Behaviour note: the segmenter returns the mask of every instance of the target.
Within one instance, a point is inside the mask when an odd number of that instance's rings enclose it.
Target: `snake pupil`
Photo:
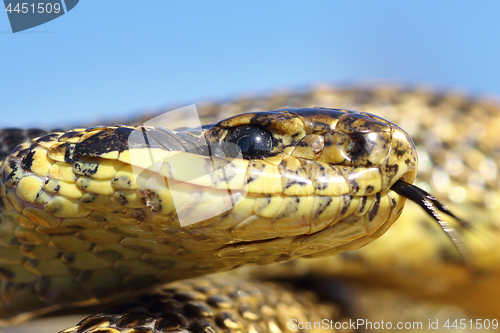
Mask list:
[[[245,159],[261,158],[268,155],[273,146],[273,137],[267,130],[254,126],[240,126],[233,129],[226,137],[225,142],[233,144],[225,145],[224,149],[227,157],[235,157],[239,154],[240,150],[242,155]]]

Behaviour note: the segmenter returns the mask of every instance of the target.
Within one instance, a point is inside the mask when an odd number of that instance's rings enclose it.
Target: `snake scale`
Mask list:
[[[127,332],[216,331],[281,332],[293,331],[290,321],[312,322],[327,318],[340,322],[358,318],[406,320],[411,317],[426,321],[445,310],[449,317],[499,319],[500,311],[498,228],[500,143],[497,134],[499,105],[489,100],[473,100],[454,93],[442,94],[423,89],[373,88],[336,88],[324,86],[305,92],[283,92],[257,98],[241,98],[231,102],[198,104],[198,111],[203,124],[216,124],[203,135],[190,130],[178,137],[175,132],[127,126],[113,127],[102,126],[45,135],[39,130],[2,130],[3,159],[1,193],[4,204],[0,232],[0,314],[6,325],[72,304],[86,305],[115,300],[117,294],[133,301],[121,301],[111,310],[90,317],[64,332]],[[389,229],[404,205],[404,198],[389,189],[398,178],[414,182],[417,151],[419,160],[416,184],[446,202],[454,213],[473,224],[472,231],[461,235],[464,245],[472,254],[469,267],[433,220],[410,202],[396,224]],[[262,151],[250,146],[251,157],[228,160],[228,150],[215,144],[257,129],[270,146]],[[216,160],[226,166],[225,183],[219,182],[215,172],[209,178],[185,179],[187,175]],[[168,150],[185,152],[157,169],[138,161],[149,161],[144,152],[169,159]],[[367,112],[383,118],[344,111],[322,109],[256,113],[265,110],[319,106]],[[151,139],[147,150],[141,144],[122,146],[126,136],[147,133]],[[204,278],[195,277],[248,264],[273,264],[243,268],[243,272]],[[239,203],[228,214],[221,210],[220,190]],[[133,163],[152,181],[141,188],[133,182]],[[200,223],[180,227],[181,213],[202,216]],[[158,174],[173,180],[178,189],[157,187]],[[137,298],[161,282],[195,278],[177,282]],[[388,230],[387,235],[360,249],[333,256],[326,256],[361,247]],[[184,210],[175,211],[172,200],[184,200]],[[287,281],[293,285],[261,281],[270,278]],[[135,125],[147,122],[146,116],[128,122]],[[416,147],[400,128],[390,123],[398,124],[412,137]],[[399,317],[393,313],[406,307],[407,312]],[[288,261],[303,256],[323,258]],[[195,202],[188,204],[193,193],[199,193]],[[326,289],[337,296],[325,298]],[[248,181],[243,193],[241,179]],[[216,216],[202,217],[213,210]],[[241,274],[259,281],[242,279]],[[184,168],[173,167],[183,162]]]

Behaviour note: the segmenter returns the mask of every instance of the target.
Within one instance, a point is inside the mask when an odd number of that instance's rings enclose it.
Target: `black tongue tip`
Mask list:
[[[473,229],[470,223],[458,218],[432,195],[417,186],[410,184],[402,180],[398,180],[390,188],[399,194],[416,203],[423,208],[425,212],[438,222],[443,230],[451,240],[459,252],[466,263],[470,265],[472,256],[469,250],[465,245],[463,239],[455,229],[448,223],[441,218],[439,211],[453,218],[463,227],[468,230]]]
[[[418,204],[432,217],[437,220],[439,219],[439,215],[437,211],[439,211],[453,218],[459,222],[463,227],[467,229],[471,229],[472,227],[470,223],[463,220],[454,215],[451,211],[436,199],[433,195],[414,185],[408,183],[402,180],[398,180],[391,188],[393,190],[397,193]]]

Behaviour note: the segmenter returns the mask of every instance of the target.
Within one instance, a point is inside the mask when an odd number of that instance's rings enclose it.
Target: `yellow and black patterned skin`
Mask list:
[[[320,322],[325,318],[329,318],[327,326],[335,330],[335,325],[343,332],[353,332],[349,328],[349,322],[352,318],[340,305],[330,302],[322,301],[320,297],[311,292],[295,289],[290,285],[259,281],[248,281],[230,276],[215,276],[195,279],[174,283],[149,293],[133,301],[115,306],[105,312],[87,317],[75,326],[62,331],[63,333],[90,332],[112,333],[125,332],[160,333],[176,331],[193,332],[221,332],[226,331],[237,332],[281,332],[284,325],[286,331],[305,322]]]
[[[432,193],[448,205],[453,212],[473,224],[472,232],[463,234],[465,244],[473,253],[474,270],[467,266],[443,232],[414,203],[407,204],[401,216],[383,237],[360,249],[325,258],[299,260],[265,266],[247,266],[245,270],[238,270],[240,278],[280,278],[288,280],[310,275],[320,276],[328,282],[324,286],[317,282],[307,283],[306,288],[317,286],[319,291],[312,303],[301,298],[303,291],[275,285],[263,287],[260,282],[234,280],[226,275],[211,279],[180,281],[134,301],[126,303],[102,314],[95,314],[66,332],[169,332],[176,331],[205,332],[210,331],[241,332],[291,332],[289,313],[305,322],[326,318],[342,322],[351,317],[379,321],[419,321],[457,319],[473,320],[496,319],[500,318],[500,241],[500,230],[497,217],[500,212],[498,135],[500,107],[495,100],[470,98],[454,92],[440,93],[428,88],[404,89],[397,87],[343,88],[321,86],[307,91],[279,92],[267,96],[245,97],[222,103],[204,103],[196,105],[203,124],[211,124],[243,112],[292,108],[313,107],[318,105],[364,111],[388,119],[404,128],[414,140],[419,156],[418,174],[416,184]],[[13,242],[11,237],[17,227],[1,208],[0,212],[6,220],[1,235],[3,265],[15,266],[15,257],[10,249],[35,247]],[[42,134],[34,131],[0,130],[0,142],[5,158],[20,140],[29,140]],[[344,296],[341,306],[335,304],[326,291],[332,288]],[[32,298],[32,291],[23,296],[18,293],[3,293],[2,298],[12,302],[18,296]],[[126,123],[140,124],[157,114],[151,114]],[[346,306],[357,311],[348,316],[339,314]],[[40,332],[41,325],[37,322],[25,332]],[[318,150],[317,140],[310,140],[312,153]],[[54,328],[51,332],[75,325],[77,321]],[[2,290],[7,290],[14,284],[2,282]],[[246,251],[241,247],[231,253],[235,255]],[[334,278],[344,280],[341,284],[331,282]],[[156,207],[157,201],[150,200],[151,207]],[[255,253],[259,259],[263,257],[262,251]],[[323,309],[310,311],[316,305]],[[43,290],[41,283],[34,291]],[[468,327],[464,332],[477,331]],[[413,332],[426,332],[425,328]],[[24,318],[33,316],[31,311]],[[102,274],[103,281],[109,277]]]
[[[4,161],[1,170],[1,194],[4,204],[1,228],[0,315],[6,319],[31,313],[40,313],[64,306],[96,303],[132,293],[136,294],[159,284],[232,269],[243,265],[282,262],[305,256],[326,256],[357,248],[381,236],[401,214],[405,199],[389,188],[399,179],[412,183],[415,177],[417,160],[415,148],[409,136],[396,125],[375,116],[337,109],[289,109],[279,111],[242,114],[222,121],[191,138],[204,140],[212,147],[223,142],[231,132],[243,126],[253,126],[270,132],[274,146],[263,156],[231,159],[225,170],[229,176],[222,181],[216,171],[193,180],[185,178],[186,169],[193,165],[213,171],[227,157],[187,148],[191,144],[185,136],[163,129],[124,126],[87,128],[47,134],[16,147]],[[216,209],[228,185],[234,195],[244,192],[230,210],[194,224],[183,226],[178,222],[182,211],[188,211],[191,216],[208,209]],[[179,187],[139,186],[132,167],[140,168],[148,174],[147,179],[158,177],[175,181]],[[175,162],[164,160],[161,168],[155,169],[148,166],[147,157],[151,152],[177,156]],[[143,144],[133,141],[134,133],[148,136],[149,140]],[[174,206],[172,197],[183,202]]]

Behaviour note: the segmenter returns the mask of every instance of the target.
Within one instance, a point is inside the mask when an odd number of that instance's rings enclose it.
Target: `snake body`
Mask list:
[[[204,120],[215,124],[215,117],[230,117],[203,132],[178,133],[142,127],[98,127],[48,134],[18,146],[3,162],[1,192],[5,207],[2,211],[1,316],[12,321],[70,304],[87,304],[110,300],[126,290],[133,294],[161,283],[230,269],[247,264],[263,264],[286,261],[303,256],[325,256],[357,248],[382,235],[400,215],[405,199],[389,189],[398,178],[412,183],[416,170],[416,153],[410,137],[397,126],[378,117],[341,110],[316,109],[312,110],[289,109],[278,112],[254,112],[233,116],[240,111],[319,105],[359,109],[408,125],[418,150],[423,151],[423,177],[416,181],[455,201],[471,203],[481,220],[475,224],[488,229],[493,240],[498,229],[490,209],[496,209],[496,140],[487,120],[494,121],[498,106],[489,103],[469,102],[453,95],[439,97],[422,92],[385,89],[367,91],[351,90],[335,91],[323,88],[301,95],[278,95],[265,99],[204,106],[199,112]],[[328,274],[339,274],[373,282],[389,276],[393,286],[407,290],[409,284],[393,264],[404,261],[408,272],[421,272],[420,276],[440,277],[452,284],[477,287],[483,298],[485,285],[494,296],[496,289],[490,287],[496,279],[498,252],[489,241],[472,247],[478,254],[478,266],[487,278],[476,281],[450,246],[431,233],[431,249],[390,254],[360,250],[357,254],[325,260],[310,260],[307,271]],[[257,126],[271,133],[274,145],[269,154],[258,158],[229,159],[216,149],[234,130],[246,126]],[[230,210],[188,226],[180,226],[178,209],[169,202],[184,195],[184,211],[197,216],[221,206],[220,192],[228,192],[238,203]],[[190,322],[178,314],[179,330],[190,328],[197,331],[224,326],[224,311],[211,315],[219,319]],[[96,332],[107,323],[114,329],[130,327],[116,324],[126,319],[100,316],[67,331]],[[285,331],[283,316],[271,317],[262,325],[263,314],[259,314],[260,321],[244,325],[233,319],[236,331],[251,326],[254,330]],[[146,173],[144,179],[170,178],[177,186],[158,187],[158,181],[138,185],[134,176],[134,167]],[[131,133],[146,134],[152,142],[124,144]],[[145,155],[152,153],[157,158],[169,160],[155,169]],[[440,120],[445,117],[458,123],[446,133]],[[418,218],[402,216],[406,229],[421,222]],[[218,181],[217,164],[226,166],[224,182]],[[187,297],[189,302],[207,301],[209,294]],[[208,164],[211,177],[189,179],[191,174],[204,174]],[[198,167],[187,171],[175,168],[176,162]],[[480,184],[471,190],[462,187],[472,179]],[[448,183],[439,182],[437,171],[447,174]],[[206,280],[200,280],[192,293],[200,292]],[[156,321],[152,324],[157,331],[168,330]],[[471,216],[467,209],[457,209],[466,219]],[[461,198],[453,197],[461,186],[465,193]],[[432,162],[444,165],[445,169],[433,170]],[[428,290],[415,283],[414,290],[420,292]],[[283,268],[279,265],[272,275],[279,275]],[[201,141],[212,148],[208,154]],[[4,140],[9,150],[14,143]],[[5,131],[6,136],[22,135]],[[443,157],[445,148],[451,157]],[[42,133],[32,132],[32,139]],[[446,292],[440,295],[449,302]],[[414,239],[424,236],[415,232]]]

